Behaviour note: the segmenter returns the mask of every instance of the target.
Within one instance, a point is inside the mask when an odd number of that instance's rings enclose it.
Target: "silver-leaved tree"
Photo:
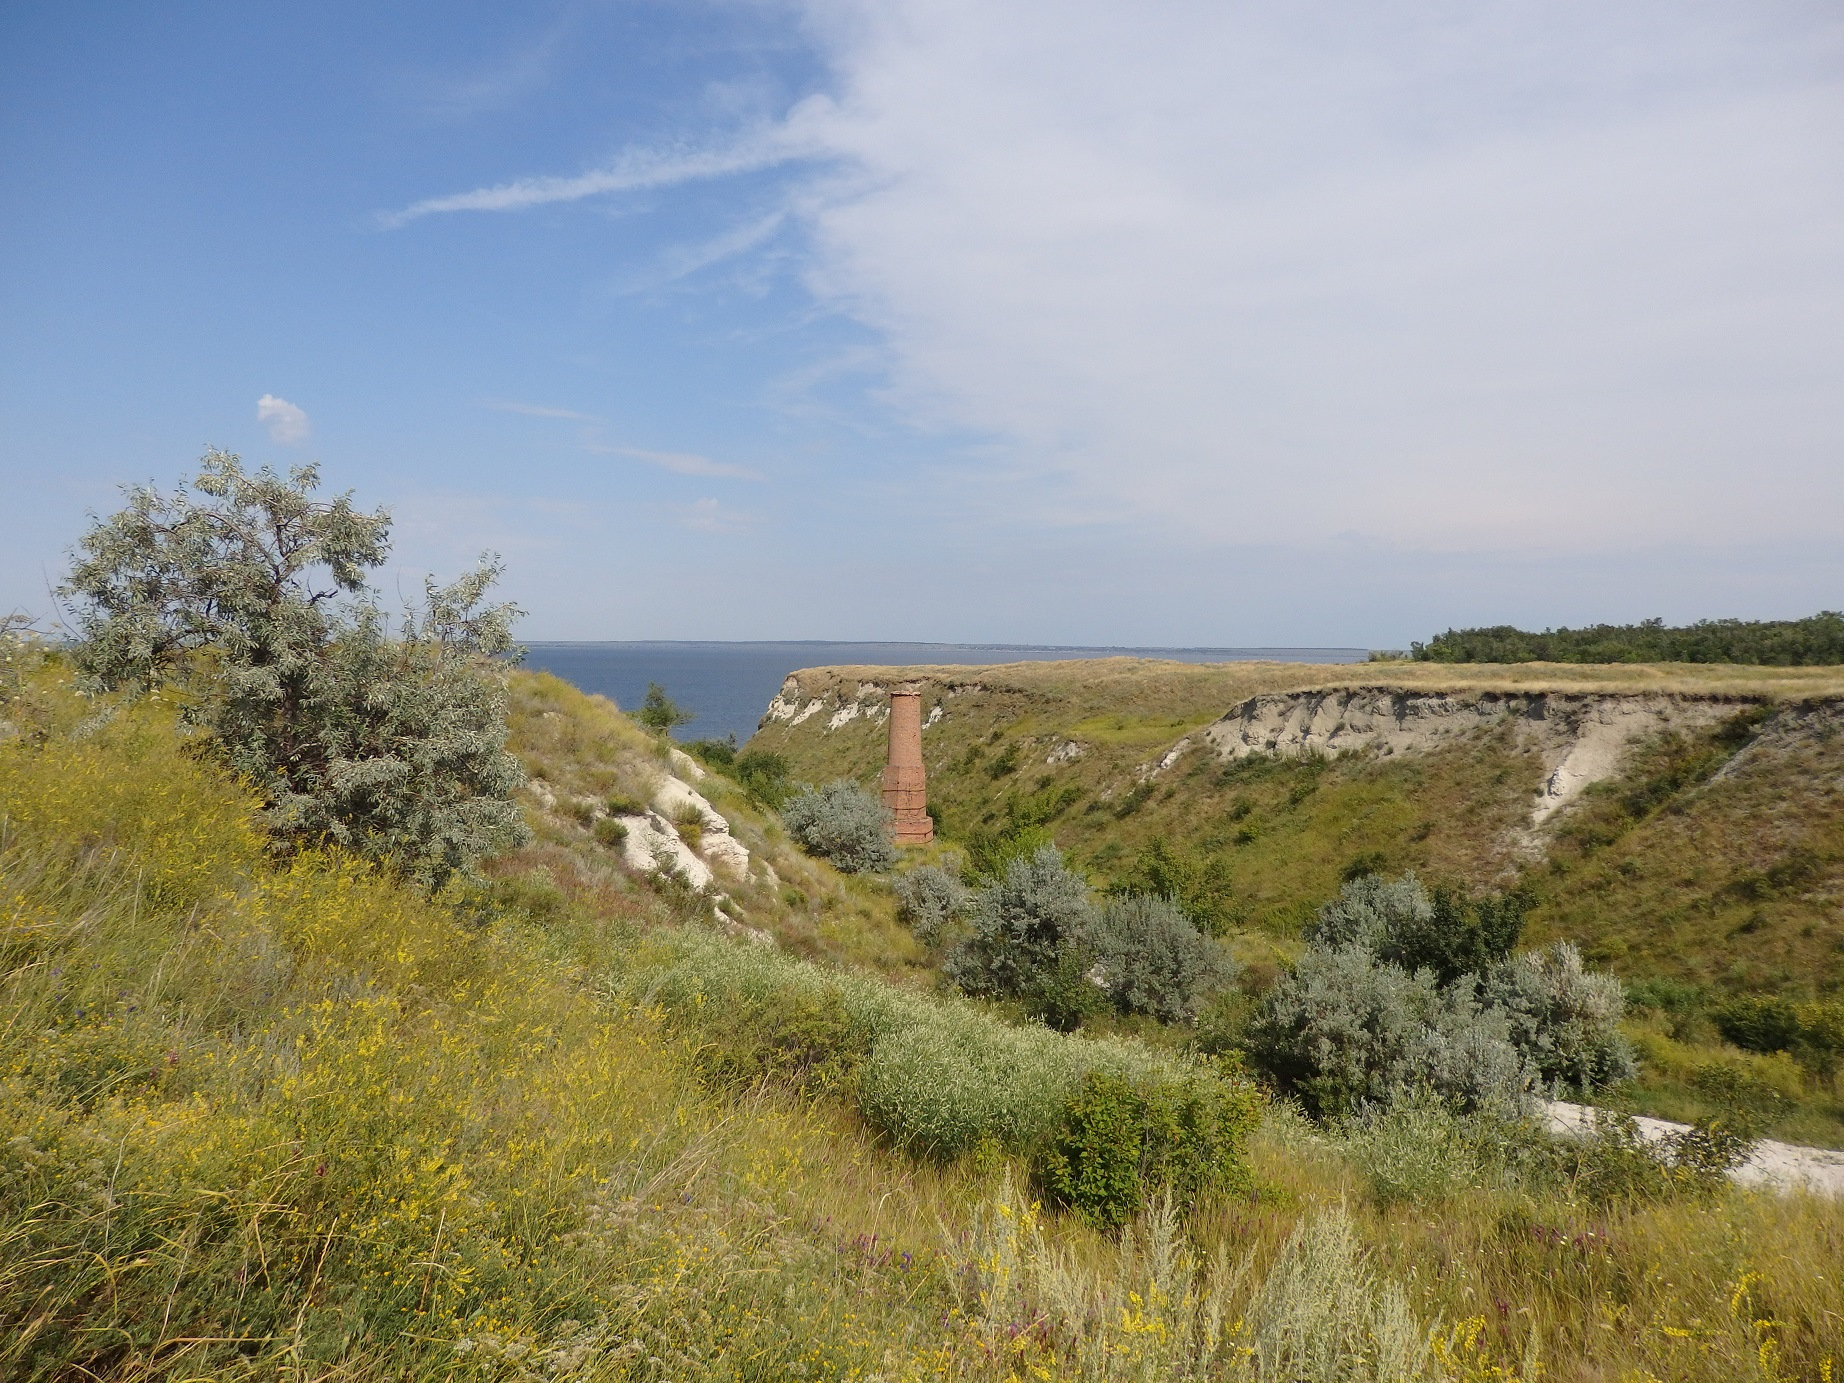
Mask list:
[[[166,495],[150,486],[130,488],[123,510],[94,522],[59,593],[72,604],[79,668],[103,688],[178,687],[189,718],[208,731],[232,767],[264,794],[266,822],[279,849],[328,843],[346,847],[437,887],[481,858],[527,838],[511,793],[524,779],[519,763],[506,749],[506,670],[516,606],[482,603],[502,570],[494,557],[446,588],[426,580],[424,600],[392,632],[366,576],[389,555],[389,515],[355,509],[349,494],[318,500],[316,467],[246,473],[237,456],[212,449],[191,486]]]

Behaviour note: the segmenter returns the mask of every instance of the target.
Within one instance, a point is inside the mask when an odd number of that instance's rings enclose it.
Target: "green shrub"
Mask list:
[[[423,607],[405,611],[400,638],[390,637],[366,572],[383,564],[389,552],[389,516],[356,511],[348,493],[329,502],[313,499],[319,475],[313,466],[247,475],[235,455],[213,450],[204,457],[192,492],[131,487],[125,509],[92,525],[60,594],[75,605],[78,665],[104,689],[178,684],[188,717],[208,730],[219,753],[264,797],[264,824],[278,846],[338,845],[387,863],[436,888],[486,855],[522,843],[528,836],[511,794],[525,775],[507,750],[505,667],[517,607],[481,605],[501,569],[494,559],[444,589],[427,579]]]
[[[1101,911],[1096,932],[1099,960],[1110,998],[1125,1012],[1143,1014],[1171,1023],[1189,1023],[1196,1017],[1201,1000],[1233,980],[1236,967],[1228,952],[1218,943],[1200,933],[1178,907],[1163,897],[1132,894],[1107,900]]]
[[[1124,871],[1113,879],[1109,892],[1118,894],[1149,893],[1171,899],[1195,925],[1197,930],[1217,938],[1229,930],[1239,912],[1229,865],[1222,857],[1175,847],[1164,836],[1155,836]],[[1241,819],[1232,810],[1231,819]]]
[[[1729,1173],[1747,1159],[1751,1145],[1746,1135],[1720,1123],[1700,1124],[1680,1133],[1649,1140],[1632,1116],[1598,1112],[1586,1136],[1558,1146],[1563,1169],[1575,1193],[1592,1204],[1606,1206],[1622,1202],[1657,1202],[1684,1198],[1707,1199],[1727,1187]]]
[[[734,731],[725,739],[702,738],[685,743],[682,748],[704,764],[726,771],[733,768],[737,757],[737,746]]]
[[[733,775],[755,801],[771,809],[779,810],[790,794],[790,768],[786,756],[762,750],[750,750],[737,757],[732,768]]]
[[[966,994],[976,997],[1022,1000],[1029,1011],[1066,1030],[1100,1005],[1101,991],[1086,978],[1096,958],[1099,917],[1083,880],[1066,868],[1055,846],[1044,846],[1028,859],[1012,859],[1001,879],[976,892],[969,916],[970,934],[949,954],[943,969]]]
[[[1381,959],[1408,970],[1431,969],[1441,983],[1449,983],[1464,974],[1481,972],[1509,956],[1521,932],[1530,901],[1520,894],[1473,900],[1453,888],[1438,888],[1430,893],[1411,871],[1394,880],[1371,874],[1346,881],[1337,900],[1323,906],[1305,934],[1309,943],[1325,947],[1362,945]]]
[[[1423,1087],[1461,1108],[1517,1107],[1526,1100],[1532,1075],[1510,1040],[1503,1017],[1481,1008],[1468,985],[1441,990],[1427,971],[1412,974],[1377,960],[1370,951],[1355,945],[1331,950],[1312,948],[1269,994],[1247,1028],[1248,1051],[1256,1065],[1319,1116],[1346,1114],[1365,1104],[1387,1105]]]
[[[1506,1016],[1510,1038],[1543,1082],[1586,1093],[1633,1077],[1638,1071],[1632,1046],[1618,1028],[1624,1014],[1625,992],[1614,976],[1586,971],[1577,947],[1562,942],[1542,952],[1529,952],[1488,971],[1480,988],[1483,1001]]]
[[[1050,832],[1040,824],[1009,823],[996,828],[977,828],[966,837],[966,867],[963,876],[968,883],[985,883],[1002,877],[1013,860],[1033,858],[1039,850],[1054,846]]]
[[[879,797],[842,778],[820,789],[810,789],[786,802],[781,815],[790,835],[809,852],[826,857],[840,870],[850,873],[885,871],[896,863],[897,853],[888,836],[888,814]]]
[[[1048,1195],[1099,1226],[1114,1230],[1145,1208],[1152,1193],[1169,1189],[1182,1202],[1191,1202],[1205,1192],[1242,1186],[1248,1175],[1240,1154],[1246,1137],[1259,1120],[1260,1102],[1244,1084],[1224,1082],[1207,1070],[1192,1070],[1180,1076],[1137,1085],[1115,1074],[1091,1071],[1064,1108],[1057,1132],[1037,1161],[1037,1175]]]
[[[895,885],[901,917],[924,944],[936,943],[949,924],[963,915],[971,901],[971,894],[955,875],[937,866],[923,865],[900,876]]]
[[[1790,1050],[1798,1043],[1801,1033],[1800,1013],[1792,1000],[1774,996],[1742,996],[1727,1001],[1711,1010],[1710,1016],[1724,1038],[1743,1050],[1765,1054]]]
[[[1816,1074],[1829,1077],[1836,1068],[1840,1053],[1844,1053],[1844,1005],[1834,1001],[1800,1002],[1777,996],[1739,996],[1713,1008],[1709,1015],[1724,1038],[1743,1050],[1767,1055],[1784,1050]]]
[[[594,837],[598,843],[611,848],[618,847],[624,843],[628,834],[628,827],[622,822],[612,817],[602,817],[595,822],[593,830]]]

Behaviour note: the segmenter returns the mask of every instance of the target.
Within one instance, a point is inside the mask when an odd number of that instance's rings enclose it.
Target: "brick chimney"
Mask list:
[[[893,838],[898,845],[930,843],[934,837],[933,822],[926,812],[926,777],[921,748],[921,697],[918,691],[896,691],[891,694],[888,734],[887,760],[882,779],[882,801],[893,817]]]

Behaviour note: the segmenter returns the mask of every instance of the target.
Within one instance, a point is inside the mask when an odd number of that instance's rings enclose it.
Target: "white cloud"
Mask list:
[[[495,410],[533,417],[593,423],[603,421],[594,415],[567,409],[527,404],[507,400],[487,399],[481,401],[485,406]]]
[[[1844,26],[1827,5],[1434,3],[1409,15],[1350,0],[1307,7],[1061,0],[1057,5],[960,0],[811,0],[808,10],[838,79],[834,103],[808,112],[803,134],[855,172],[811,183],[797,203],[815,235],[814,291],[882,335],[901,407],[921,425],[980,431],[1002,443],[988,483],[1014,486],[1011,510],[1043,524],[1137,515],[1201,539],[1308,539],[1349,529],[1417,547],[1725,541],[1833,531],[1844,509],[1843,397],[1844,209]]]
[[[284,444],[297,444],[306,440],[310,434],[310,424],[306,412],[295,404],[271,394],[265,394],[257,402],[257,420],[266,426],[273,441]]]
[[[761,480],[759,473],[734,464],[716,461],[697,454],[655,451],[595,442],[584,442],[584,450],[594,454],[626,457],[682,475],[690,476]]]
[[[784,166],[782,207],[681,255],[683,266],[750,251],[791,219],[808,232],[807,285],[824,304],[874,330],[884,373],[864,396],[922,429],[982,440],[959,473],[925,497],[1031,529],[1123,524],[1196,542],[1316,543],[1335,533],[1362,533],[1377,549],[1609,551],[1641,545],[1825,541],[1844,516],[1844,336],[1844,18],[1817,0],[1639,0],[1627,5],[1440,0],[1406,14],[1354,0],[1295,7],[1168,0],[801,0],[833,90],[795,105],[786,121],[712,148],[629,149],[606,168],[575,177],[534,177],[416,203],[385,222],[459,210],[503,211]],[[597,447],[687,475],[748,475],[702,456]]]
[[[689,182],[760,170],[808,157],[818,152],[806,134],[807,128],[829,105],[822,97],[798,105],[785,122],[757,129],[728,144],[709,148],[634,148],[623,152],[608,167],[577,175],[529,177],[461,193],[427,198],[395,212],[379,213],[379,226],[393,230],[425,216],[463,211],[507,212],[622,192],[663,188]]]

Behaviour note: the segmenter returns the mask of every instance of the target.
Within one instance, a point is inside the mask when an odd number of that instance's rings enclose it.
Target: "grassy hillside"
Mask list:
[[[1545,768],[1502,724],[1430,754],[1399,758],[1261,759],[1224,763],[1194,739],[1171,766],[1149,780],[1146,770],[1237,702],[1260,693],[1384,683],[1384,669],[1241,664],[1214,667],[1116,660],[961,669],[822,669],[799,673],[799,700],[821,699],[829,709],[799,724],[767,722],[750,745],[783,753],[812,781],[843,775],[870,782],[882,765],[883,725],[864,716],[829,730],[831,705],[855,699],[857,686],[919,681],[944,714],[924,735],[932,801],[950,838],[1037,822],[1102,879],[1119,874],[1156,838],[1223,872],[1237,928],[1285,942],[1353,866],[1462,880],[1476,887],[1526,886],[1539,897],[1532,935],[1574,935],[1627,973],[1743,986],[1830,990],[1844,982],[1844,938],[1835,903],[1844,884],[1844,815],[1838,810],[1844,739],[1819,736],[1742,755],[1731,772],[1712,782],[1747,740],[1719,727],[1649,746],[1532,844],[1521,831]],[[1388,664],[1387,685],[1429,691],[1662,692],[1728,698],[1744,726],[1751,707],[1844,696],[1844,671],[1833,668],[1442,666]]]
[[[992,1043],[1089,1062],[1102,1044],[1031,1031],[1000,1039],[988,1014],[794,959],[787,950],[876,958],[888,906],[785,850],[767,819],[726,804],[793,893],[737,887],[737,906],[789,943],[729,942],[709,927],[710,900],[624,875],[568,808],[570,793],[635,791],[662,761],[608,705],[533,678],[519,686],[518,743],[559,807],[527,803],[539,840],[485,884],[433,900],[339,854],[272,858],[244,790],[217,770],[159,700],[107,704],[76,697],[54,664],[0,695],[0,1376],[23,1379],[729,1379],[1296,1378],[1304,1346],[1376,1355],[1387,1338],[1428,1379],[1547,1378],[1819,1379],[1842,1349],[1838,1206],[1731,1192],[1710,1201],[1608,1197],[1603,1181],[1539,1182],[1416,1127],[1351,1139],[1277,1114],[1252,1147],[1254,1190],[1202,1198],[1180,1226],[1153,1213],[1115,1241],[1019,1199],[1026,1162],[990,1138],[957,1157],[897,1151],[880,1126],[817,1065],[783,1081],[758,1064],[792,1048],[750,1043],[766,1021],[783,1037],[832,1010],[907,1015],[917,1050],[964,1063],[988,1094],[1034,1057],[981,1069]]]
[[[941,715],[924,734],[925,756],[947,846],[1034,827],[1048,833],[1099,883],[1147,880],[1148,862],[1193,891],[1193,911],[1210,910],[1256,970],[1290,956],[1302,925],[1350,872],[1416,870],[1425,878],[1489,890],[1523,889],[1534,901],[1525,936],[1533,942],[1570,938],[1628,982],[1659,981],[1674,1008],[1649,1018],[1659,1042],[1690,1041],[1702,1055],[1652,1064],[1642,1106],[1679,1117],[1713,1113],[1682,1072],[1716,1057],[1715,1032],[1698,1014],[1727,993],[1836,994],[1844,979],[1844,763],[1844,671],[1834,668],[1382,664],[1337,668],[1250,664],[1208,667],[1113,659],[991,668],[839,668],[800,672],[789,704],[824,706],[804,720],[768,720],[750,745],[786,754],[801,777],[873,779],[882,764],[884,725],[864,715],[828,727],[861,688],[916,682]],[[1548,770],[1505,721],[1417,755],[1221,759],[1196,733],[1247,696],[1304,689],[1382,685],[1436,692],[1631,692],[1721,699],[1714,724],[1656,737],[1634,748],[1614,775],[1534,832],[1529,810]],[[1844,1142],[1844,1104],[1835,1085],[1782,1080],[1760,1099],[1777,1111],[1783,1136]]]

